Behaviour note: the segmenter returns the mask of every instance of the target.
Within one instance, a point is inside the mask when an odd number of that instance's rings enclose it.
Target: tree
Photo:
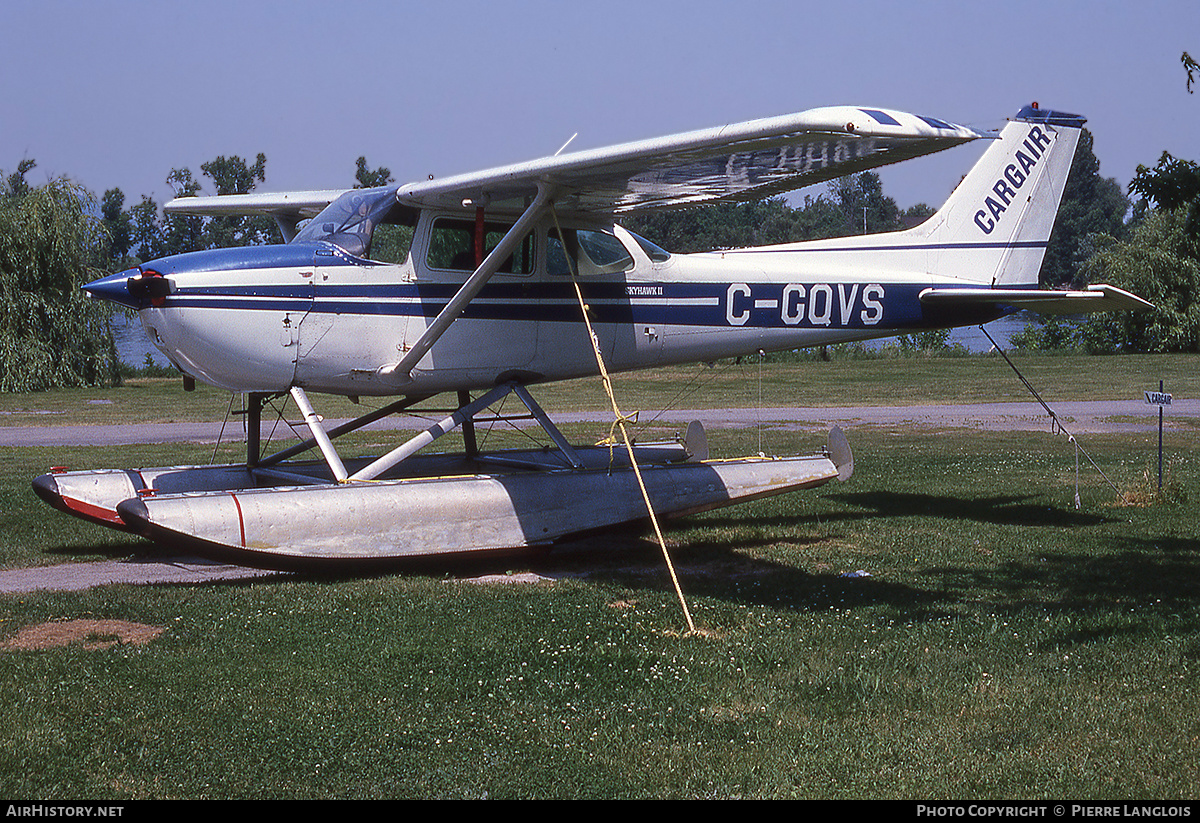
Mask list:
[[[1137,223],[1126,242],[1099,237],[1099,250],[1086,264],[1085,273],[1095,281],[1109,282],[1127,289],[1155,304],[1155,311],[1091,317],[1080,328],[1086,347],[1094,351],[1131,350],[1157,352],[1200,352],[1200,167],[1195,162],[1177,159],[1164,151],[1154,169],[1139,165],[1129,191],[1142,196]],[[1181,58],[1187,74],[1189,94],[1198,65],[1185,51]]]
[[[19,163],[17,170],[5,179],[5,187],[3,193],[7,195],[19,196],[28,193],[30,189],[28,182],[25,179],[25,175],[34,168],[36,167],[36,161],[26,158]]]
[[[698,208],[657,212],[635,217],[626,223],[632,231],[641,234],[675,252],[684,253],[760,245],[787,241],[792,223],[791,209],[781,197],[742,203],[721,203]]]
[[[1039,276],[1042,287],[1053,288],[1084,285],[1079,268],[1092,247],[1087,239],[1096,233],[1119,238],[1124,230],[1124,219],[1129,210],[1129,202],[1116,179],[1100,177],[1100,163],[1094,152],[1093,136],[1086,128],[1081,133]]]
[[[356,184],[354,188],[371,188],[385,186],[394,181],[389,169],[385,167],[380,167],[374,170],[368,168],[365,156],[357,158]]]
[[[900,221],[904,228],[912,228],[926,221],[936,213],[935,209],[924,203],[919,203],[904,210],[900,216]]]
[[[159,249],[160,255],[171,255],[200,250],[206,247],[203,218],[193,215],[170,215],[163,218],[161,231],[162,239]],[[196,196],[201,188],[190,170],[185,168],[176,168],[171,171],[166,181],[173,191],[176,198]]]
[[[881,178],[877,173],[868,171],[839,178],[829,182],[828,189],[832,200],[839,207],[842,219],[834,234],[827,236],[841,236],[892,231],[902,228],[901,213],[894,200],[883,195]]]
[[[104,274],[98,265],[105,262],[110,242],[101,220],[96,217],[96,199],[84,189],[63,177],[33,188],[24,182],[24,174],[35,165],[24,160],[16,175],[10,176],[0,197],[0,391],[34,391],[54,387],[119,384],[118,360],[110,326],[110,309],[82,293],[81,285]]]
[[[1139,194],[1158,208],[1172,210],[1183,207],[1187,212],[1184,232],[1193,239],[1200,238],[1200,166],[1196,162],[1177,159],[1164,151],[1153,170],[1140,164],[1130,185],[1131,192]]]
[[[273,221],[269,218],[258,216],[223,216],[209,219],[205,224],[205,248],[216,248],[255,245],[278,242],[282,239]],[[266,156],[262,153],[258,153],[254,166],[250,166],[239,156],[220,156],[201,166],[202,172],[212,180],[218,195],[247,194],[255,189],[257,182],[265,181]]]
[[[792,208],[783,197],[740,203],[722,203],[690,209],[659,212],[638,216],[625,222],[629,228],[672,251],[683,253],[784,243],[863,233],[864,215],[868,232],[873,233],[910,227],[934,212],[922,203],[902,213],[892,198],[884,196],[880,176],[869,171],[830,181],[825,195],[806,196],[802,206]]]
[[[1084,274],[1094,282],[1107,282],[1137,294],[1155,305],[1155,310],[1094,315],[1082,324],[1080,333],[1083,346],[1090,351],[1100,353],[1123,351],[1156,352],[1200,352],[1200,240],[1187,234],[1188,208],[1180,207],[1173,210],[1158,209],[1152,212],[1132,230],[1127,242],[1108,240],[1084,266]]]
[[[165,243],[162,226],[159,221],[157,204],[149,195],[143,195],[140,202],[130,210],[132,221],[131,252],[141,262],[146,262],[163,256],[165,252]]]
[[[265,181],[266,156],[260,152],[253,167],[248,166],[245,160],[236,155],[228,157],[220,156],[209,162],[201,165],[201,171],[214,182],[217,195],[245,194],[251,192],[256,187],[256,181],[260,182]]]
[[[1138,194],[1160,208],[1171,210],[1184,206],[1189,209],[1184,231],[1192,239],[1200,238],[1200,165],[1194,162],[1177,159],[1164,151],[1155,168],[1151,170],[1139,164],[1130,188],[1131,192]],[[1182,52],[1181,61],[1187,74],[1187,90],[1191,94],[1196,72],[1200,72],[1200,65],[1186,52]]]
[[[124,210],[125,195],[118,187],[106,191],[101,202],[101,213],[104,225],[109,235],[107,258],[110,263],[121,266],[133,244],[133,216]]]
[[[176,214],[160,216],[158,205],[152,197],[143,194],[140,202],[128,211],[129,251],[142,263],[161,257],[208,249],[282,242],[282,238],[277,227],[270,218],[259,216],[244,216],[207,218],[196,215]],[[252,166],[238,156],[220,156],[202,166],[202,171],[212,182],[217,194],[222,195],[250,193],[265,177],[266,157],[260,153]],[[174,168],[165,179],[176,199],[200,195],[203,187],[189,168]]]
[[[826,238],[841,233],[845,225],[841,208],[838,204],[822,195],[815,197],[806,195],[802,206],[793,210],[793,223],[789,239],[797,241]]]

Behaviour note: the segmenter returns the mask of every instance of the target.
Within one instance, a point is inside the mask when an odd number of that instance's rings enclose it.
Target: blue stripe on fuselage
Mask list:
[[[940,243],[914,243],[867,246],[857,245],[835,246],[782,248],[765,246],[729,250],[720,253],[724,256],[764,254],[777,255],[791,255],[820,254],[834,252],[863,252],[896,251],[963,250],[1048,249],[1048,241],[986,242],[955,242]]]
[[[640,323],[681,327],[886,330],[987,321],[1004,312],[987,307],[967,316],[921,306],[919,292],[933,284],[726,282],[696,283],[649,283],[597,282],[582,284],[584,295],[597,323]],[[199,308],[238,311],[311,312],[319,314],[434,318],[459,289],[458,283],[369,285],[181,288],[167,299],[165,308]],[[557,322],[582,322],[574,289],[568,282],[489,283],[468,307],[463,319]]]

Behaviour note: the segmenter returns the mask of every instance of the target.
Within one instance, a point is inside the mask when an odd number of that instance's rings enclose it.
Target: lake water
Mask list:
[[[124,364],[139,368],[145,365],[145,358],[148,353],[156,365],[165,367],[170,365],[167,360],[149,340],[139,320],[135,317],[130,317],[121,311],[113,314],[112,323],[113,333],[119,359]]]
[[[113,328],[118,354],[123,363],[136,367],[144,366],[147,353],[155,364],[164,367],[169,366],[169,362],[150,342],[140,322],[119,312],[113,316]],[[997,320],[987,325],[988,333],[1002,346],[1008,346],[1012,336],[1023,331],[1026,324],[1035,321],[1024,312]],[[960,344],[973,353],[988,352],[993,346],[977,325],[952,330],[949,339],[950,344]],[[866,345],[881,346],[895,339],[885,338],[880,340],[868,341]]]
[[[1014,315],[996,320],[986,324],[987,333],[1002,347],[1008,349],[1012,337],[1024,331],[1026,324],[1036,323],[1036,317],[1025,312],[1020,312]],[[973,353],[982,353],[990,351],[993,347],[992,343],[977,325],[951,330],[948,341],[950,345],[960,344]]]

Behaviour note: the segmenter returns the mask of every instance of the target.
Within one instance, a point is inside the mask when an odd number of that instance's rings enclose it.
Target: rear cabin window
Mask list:
[[[580,276],[591,276],[626,272],[634,266],[634,260],[622,242],[613,233],[596,230],[563,230],[561,238],[557,229],[551,229],[548,236],[547,255],[547,270],[550,275],[568,276],[574,273]]]
[[[671,254],[652,242],[636,234],[631,232],[629,233],[647,255],[652,262],[657,263],[664,263],[670,259]]]
[[[465,271],[474,271],[477,267],[475,239],[476,225],[473,220],[453,218],[437,218],[433,225],[426,262],[429,269]],[[534,269],[534,235],[530,234],[523,239],[512,255],[503,262],[498,271],[505,274],[530,275]],[[483,258],[487,256],[500,242],[512,226],[488,221],[484,226]]]

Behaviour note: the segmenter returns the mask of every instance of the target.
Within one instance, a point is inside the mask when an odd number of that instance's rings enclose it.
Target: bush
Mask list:
[[[1156,353],[1200,351],[1200,243],[1185,233],[1189,209],[1185,206],[1171,211],[1161,210],[1152,212],[1134,229],[1128,242],[1112,241],[1102,246],[1084,265],[1083,272],[1091,283],[1107,282],[1132,292],[1154,304],[1154,311],[1094,315],[1084,322],[1080,333],[1086,349],[1098,353],[1129,351]]]
[[[86,297],[80,286],[103,274],[97,265],[107,244],[106,233],[96,216],[96,201],[86,190],[62,178],[39,187],[8,191],[0,195],[0,391],[36,391],[53,387],[113,385],[119,383],[118,360],[110,325],[110,308]]]
[[[1047,316],[1039,322],[1026,324],[1023,330],[1011,337],[1010,342],[1013,347],[1033,351],[1050,351],[1063,352],[1080,350],[1079,337],[1079,320],[1057,316]]]

